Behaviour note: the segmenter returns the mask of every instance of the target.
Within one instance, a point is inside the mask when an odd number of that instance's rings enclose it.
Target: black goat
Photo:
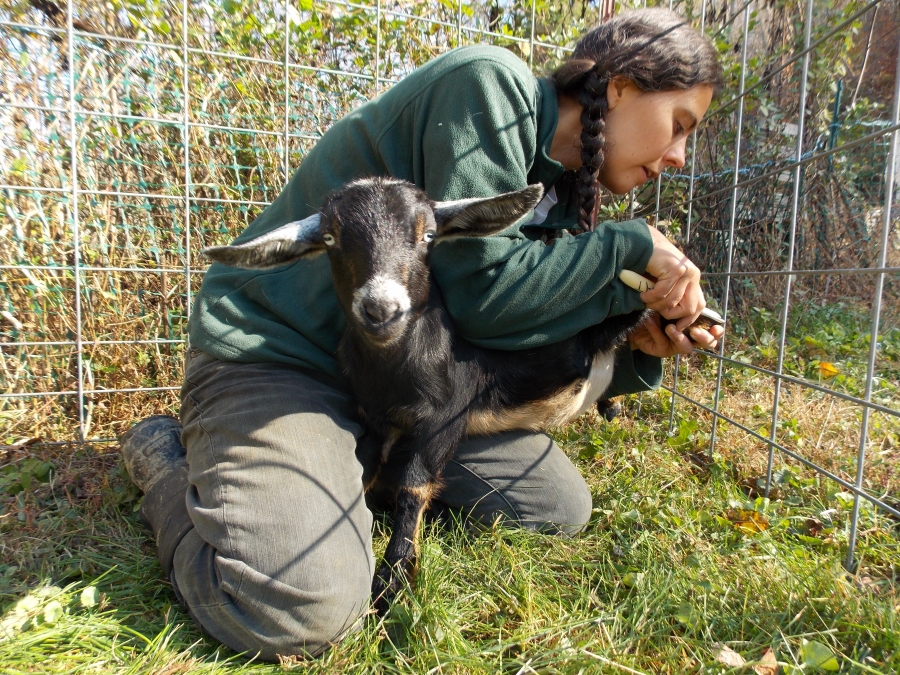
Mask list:
[[[367,468],[366,490],[376,481],[393,493],[396,505],[394,530],[372,585],[376,608],[383,614],[405,578],[415,573],[418,531],[422,513],[438,489],[444,467],[465,435],[486,435],[514,429],[532,430],[567,423],[590,408],[602,395],[611,381],[615,350],[644,316],[642,311],[610,318],[559,344],[513,352],[482,349],[459,338],[428,267],[430,248],[451,237],[492,235],[515,223],[537,204],[543,192],[540,185],[490,198],[434,203],[415,185],[394,179],[376,178],[354,181],[329,197],[319,214],[288,224],[240,245],[207,248],[205,252],[211,259],[239,267],[266,268],[286,264],[305,256],[328,252],[337,297],[348,319],[336,358],[350,381],[368,430],[359,443],[358,454]]]

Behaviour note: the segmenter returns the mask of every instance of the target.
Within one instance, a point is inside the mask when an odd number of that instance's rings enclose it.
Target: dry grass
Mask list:
[[[195,292],[203,270],[199,250],[240,232],[284,185],[284,93],[288,94],[291,133],[315,136],[376,90],[372,80],[294,69],[284,79],[282,33],[266,34],[261,8],[237,3],[229,16],[215,2],[215,32],[191,15],[190,46],[278,61],[277,65],[191,53],[189,75],[191,121],[273,133],[190,129],[190,242],[186,228],[181,51],[77,36],[75,44],[79,105],[83,110],[137,118],[79,115],[76,126],[79,188],[96,192],[78,195],[80,323],[75,310],[74,206],[70,193],[37,193],[31,187],[71,189],[69,116],[0,106],[0,182],[12,186],[0,199],[0,393],[25,395],[0,399],[0,605],[7,612],[44,583],[58,584],[64,613],[55,624],[37,622],[10,640],[0,639],[0,668],[7,672],[231,673],[253,671],[445,673],[542,672],[719,672],[710,645],[725,641],[752,660],[771,645],[784,665],[801,667],[803,639],[817,639],[839,655],[844,672],[896,672],[900,667],[897,523],[870,509],[862,512],[856,577],[838,567],[847,544],[848,503],[836,485],[776,452],[775,469],[781,472],[770,502],[758,498],[768,456],[766,444],[725,421],[717,425],[715,453],[708,455],[711,415],[679,399],[672,437],[666,434],[671,409],[666,391],[629,399],[626,416],[609,426],[588,417],[557,435],[590,482],[596,508],[588,532],[576,541],[495,530],[473,537],[462,528],[425,533],[421,584],[385,623],[373,620],[320,661],[266,666],[233,659],[199,634],[160,577],[151,543],[135,516],[139,493],[122,473],[115,443],[75,444],[81,421],[92,439],[114,439],[135,421],[154,413],[177,413],[177,392],[146,390],[179,386],[189,297],[185,267]],[[850,276],[827,284],[797,282],[785,361],[786,372],[818,382],[820,361],[834,364],[841,376],[820,382],[858,397],[864,389],[869,281]],[[860,406],[791,384],[781,390],[778,442],[849,481],[854,480],[861,416]],[[49,108],[68,106],[67,41],[53,35],[3,27],[0,87],[5,100]],[[316,6],[291,33],[292,61],[372,75],[376,34],[369,10]],[[733,306],[727,355],[773,369],[780,279],[733,287],[744,303]],[[380,75],[396,78],[455,43],[456,29],[384,16],[381,34]],[[730,365],[724,369],[719,412],[768,438],[772,420],[772,378]],[[181,23],[180,3],[157,2],[152,17],[130,4],[135,23],[123,26],[111,4],[74,2],[75,15],[106,34],[170,42]],[[875,412],[870,422],[864,487],[893,501],[900,495],[899,418]],[[875,398],[894,410],[900,409],[900,341],[895,314],[883,322]],[[871,239],[861,246],[856,233],[879,205],[861,198],[851,203],[834,248],[851,267],[872,256]],[[712,406],[717,362],[700,356],[682,361],[678,392]],[[746,212],[739,221],[739,237],[780,265],[782,231],[758,213]],[[465,2],[465,26],[507,21],[513,34],[528,36],[528,25],[513,19],[530,14],[530,4],[505,4],[502,17]],[[540,19],[548,41],[567,42],[587,20],[564,9]],[[734,509],[757,510],[770,526],[763,532],[745,533],[728,518]],[[405,12],[455,21],[454,7],[422,2],[397,4]],[[724,202],[709,205],[708,240],[720,253]],[[3,19],[35,24],[45,21],[25,2],[0,9]],[[288,165],[297,166],[315,140],[287,138]],[[700,142],[707,173],[729,165],[730,157]],[[79,606],[76,595],[90,583],[103,593],[96,609]],[[772,131],[757,152],[763,162],[785,144]],[[534,49],[536,70],[560,56],[550,48]],[[79,380],[91,391],[80,410],[76,395],[39,396],[74,391]],[[890,280],[884,308],[897,307],[897,282]],[[746,191],[743,206],[765,205],[776,187],[761,199]],[[818,232],[820,214],[809,211],[802,223]],[[73,342],[80,333],[83,345],[81,373]],[[896,264],[900,241],[893,234],[889,260]],[[42,440],[34,445],[8,445],[23,438]]]
[[[627,417],[605,426],[588,417],[557,435],[591,485],[595,508],[587,532],[571,540],[495,528],[476,535],[460,527],[425,527],[417,589],[403,596],[385,622],[369,617],[361,629],[317,661],[287,659],[276,665],[247,662],[200,635],[161,578],[150,539],[135,519],[138,494],[120,472],[116,453],[103,448],[35,447],[23,452],[58,464],[51,480],[28,491],[23,514],[17,515],[16,499],[6,498],[0,524],[0,605],[5,607],[2,620],[14,619],[17,603],[28,597],[41,597],[40,587],[56,584],[32,611],[35,621],[0,641],[0,663],[7,672],[61,672],[82,670],[123,673],[366,672],[421,673],[430,671],[459,673],[536,672],[561,673],[635,671],[645,673],[725,672],[715,661],[714,644],[724,642],[751,661],[771,647],[783,666],[802,667],[804,640],[816,640],[837,656],[843,673],[892,673],[899,667],[900,547],[896,524],[871,512],[863,512],[858,575],[846,575],[837,563],[846,539],[847,506],[824,491],[800,492],[802,499],[791,506],[785,494],[753,512],[769,526],[762,532],[741,530],[728,519],[737,506],[753,510],[755,501],[741,490],[742,480],[721,456],[702,469],[670,445],[661,429],[667,416],[661,399],[646,397],[639,418],[632,398]],[[89,608],[78,601],[86,586],[96,586],[99,604]],[[43,610],[55,598],[63,613],[48,621]],[[387,531],[376,529],[376,548],[384,546]],[[833,511],[827,523],[821,513],[826,506]]]

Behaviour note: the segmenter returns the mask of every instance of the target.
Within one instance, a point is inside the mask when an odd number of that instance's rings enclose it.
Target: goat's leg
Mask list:
[[[386,549],[383,561],[378,568],[373,579],[372,594],[377,613],[383,616],[406,580],[412,581],[415,577],[418,555],[418,539],[422,515],[440,486],[440,475],[465,433],[466,417],[463,413],[456,419],[435,432],[423,434],[413,441],[409,461],[403,468],[396,486],[396,508],[393,532]]]
[[[357,443],[356,455],[363,468],[363,482],[364,490],[368,491],[375,481],[383,462],[386,439],[383,435],[376,432],[368,427]]]
[[[384,557],[375,574],[372,586],[373,602],[378,615],[384,616],[406,580],[412,581],[415,577],[418,554],[418,537],[422,515],[437,487],[437,483],[427,483],[413,487],[406,486],[399,488],[396,498],[396,511],[392,535],[388,543]]]
[[[622,413],[622,406],[620,402],[615,399],[602,399],[597,401],[596,405],[599,413],[607,422],[610,422]]]

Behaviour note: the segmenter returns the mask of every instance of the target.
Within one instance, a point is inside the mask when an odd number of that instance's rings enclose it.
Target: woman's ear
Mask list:
[[[632,80],[619,76],[615,76],[608,81],[606,94],[607,98],[608,110],[613,110],[623,99],[634,93],[637,93],[637,87]]]

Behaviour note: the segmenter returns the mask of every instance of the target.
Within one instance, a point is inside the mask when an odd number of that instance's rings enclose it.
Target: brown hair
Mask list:
[[[581,119],[581,154],[582,166],[577,175],[576,189],[580,199],[579,224],[584,231],[594,230],[599,194],[599,172],[604,163],[605,117],[608,106],[606,92],[609,81],[616,77],[628,79],[643,91],[657,91],[686,90],[698,85],[709,85],[716,91],[722,87],[723,76],[716,52],[711,43],[674,12],[663,9],[643,9],[624,12],[588,32],[579,40],[571,57],[550,76],[558,93],[574,97],[583,108]]]

